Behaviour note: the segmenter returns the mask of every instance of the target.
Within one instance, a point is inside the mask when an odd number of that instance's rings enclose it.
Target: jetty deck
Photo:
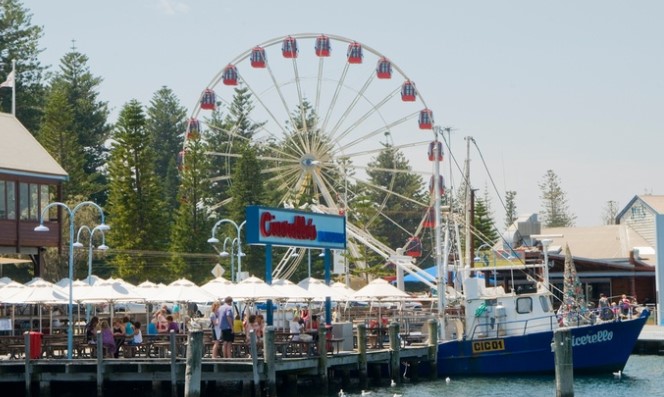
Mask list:
[[[0,388],[11,384],[24,390],[27,396],[39,389],[39,395],[47,395],[54,384],[89,382],[97,387],[97,396],[102,396],[106,387],[121,382],[148,383],[155,389],[170,388],[174,397],[187,382],[192,372],[196,373],[195,382],[208,388],[225,388],[231,385],[255,396],[266,395],[276,396],[276,384],[297,383],[299,378],[305,378],[328,388],[331,378],[345,385],[352,383],[350,377],[355,378],[359,386],[366,385],[370,375],[379,377],[383,373],[391,373],[396,382],[401,382],[403,366],[412,367],[412,377],[423,372],[435,377],[436,371],[436,345],[428,342],[408,344],[399,338],[398,327],[395,323],[389,330],[389,339],[383,347],[372,348],[364,326],[358,327],[357,342],[352,350],[340,350],[338,345],[333,349],[322,331],[318,342],[303,344],[305,348],[295,354],[279,348],[279,344],[274,342],[274,331],[266,333],[263,351],[258,355],[255,342],[248,357],[223,359],[203,357],[202,334],[199,342],[194,342],[191,335],[185,354],[170,354],[179,350],[170,348],[164,356],[117,358],[105,358],[100,344],[95,354],[73,359],[59,358],[44,358],[30,359],[29,342],[22,357],[0,361]],[[436,323],[431,321],[431,331],[436,332]],[[174,336],[170,346],[175,347]]]

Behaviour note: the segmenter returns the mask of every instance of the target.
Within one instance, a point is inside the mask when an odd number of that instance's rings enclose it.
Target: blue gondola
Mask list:
[[[321,35],[317,37],[315,47],[315,52],[318,57],[329,57],[331,52],[331,48],[329,36]]]
[[[391,78],[392,70],[391,63],[387,58],[383,57],[381,58],[380,58],[377,64],[376,72],[377,74],[377,78],[382,79],[389,79]]]

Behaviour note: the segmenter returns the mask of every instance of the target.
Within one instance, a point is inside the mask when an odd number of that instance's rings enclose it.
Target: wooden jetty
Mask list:
[[[359,387],[367,387],[369,377],[385,377],[388,383],[392,379],[396,382],[402,382],[402,366],[409,366],[409,376],[415,377],[419,374],[425,374],[432,377],[436,377],[436,340],[407,346],[399,336],[399,325],[394,323],[389,326],[389,344],[369,350],[366,326],[361,324],[357,327],[355,348],[351,351],[340,351],[338,342],[335,350],[331,344],[337,341],[326,338],[326,329],[320,328],[318,341],[296,342],[276,342],[274,327],[268,327],[263,343],[262,354],[258,354],[255,342],[251,345],[251,357],[226,359],[202,358],[201,332],[191,332],[188,336],[187,354],[180,356],[170,353],[162,357],[112,359],[103,357],[103,348],[100,341],[92,357],[68,360],[63,358],[31,359],[29,337],[25,334],[25,353],[23,359],[12,359],[0,361],[0,387],[10,386],[25,390],[25,395],[49,395],[54,383],[61,384],[87,382],[96,386],[97,396],[103,396],[106,388],[121,382],[147,383],[160,394],[167,388],[174,397],[186,383],[185,396],[200,396],[201,387],[210,390],[235,388],[245,395],[262,396],[276,396],[278,384],[294,387],[305,380],[329,389],[332,383],[348,387],[355,380]],[[437,323],[429,319],[428,327],[429,335],[437,335]],[[172,334],[167,352],[176,352],[178,347]],[[196,353],[197,360],[191,360],[192,351]],[[296,353],[287,349],[298,348]]]
[[[633,353],[636,354],[655,354],[660,355],[664,354],[664,326],[652,325],[645,325],[638,338]]]

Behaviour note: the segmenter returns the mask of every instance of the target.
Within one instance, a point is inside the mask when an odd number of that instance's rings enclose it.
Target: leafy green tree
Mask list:
[[[518,218],[517,208],[516,203],[516,191],[507,191],[505,198],[505,206],[506,210],[505,217],[505,226],[506,228],[512,225]]]
[[[12,60],[16,61],[15,85],[16,89],[16,116],[24,124],[26,128],[34,134],[38,131],[41,118],[45,92],[43,81],[44,68],[38,58],[42,51],[38,43],[43,34],[43,28],[31,23],[32,14],[17,0],[1,0],[0,7],[0,81],[4,81],[12,69]],[[0,89],[0,110],[7,113],[11,113],[12,101],[11,89]]]
[[[57,162],[66,170],[70,178],[63,185],[63,197],[67,200],[77,196],[87,197],[91,192],[91,185],[89,179],[84,170],[84,153],[74,129],[74,115],[73,106],[69,103],[64,86],[56,83],[49,92],[39,135],[39,141]]]
[[[152,264],[146,254],[151,251],[162,251],[167,247],[168,231],[162,189],[154,168],[155,157],[153,145],[146,128],[147,120],[141,104],[135,100],[131,100],[121,111],[115,128],[109,164],[109,200],[108,204],[109,220],[112,230],[108,235],[109,245],[119,252],[112,260],[120,276],[132,282],[147,278],[158,281],[164,280],[163,261],[154,260]]]
[[[571,213],[569,207],[566,194],[562,189],[560,179],[553,170],[548,170],[542,180],[538,185],[541,192],[543,222],[546,227],[569,227],[574,226],[576,216]]]
[[[181,104],[171,89],[164,86],[154,94],[147,110],[148,119],[147,124],[147,130],[153,143],[156,157],[155,164],[155,171],[162,182],[167,206],[167,213],[172,214],[177,206],[178,186],[179,182],[176,166],[176,159],[183,146],[183,134],[187,128],[186,121],[186,110]]]

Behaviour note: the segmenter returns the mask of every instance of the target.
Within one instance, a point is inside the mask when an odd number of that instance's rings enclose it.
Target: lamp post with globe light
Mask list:
[[[234,262],[235,264],[234,258],[237,254],[239,262],[241,257],[246,255],[242,252],[241,252],[238,238],[225,237],[222,250],[219,254],[220,257],[230,257],[231,263],[231,282],[235,282],[235,271]],[[231,241],[230,248],[230,254],[226,249],[226,245],[228,241]]]
[[[232,224],[235,228],[237,233],[237,238],[236,236],[238,250],[237,248],[238,269],[237,274],[239,276],[242,270],[241,265],[241,258],[245,255],[242,251],[241,234],[241,230],[247,222],[245,220],[239,225],[234,221],[230,219],[221,219],[215,223],[211,231],[212,236],[207,240],[208,243],[213,244],[218,244],[220,241],[216,236],[217,229],[221,224],[228,223]],[[224,249],[220,254],[221,257],[226,255],[222,255],[225,251],[227,255],[228,254]],[[236,276],[234,281],[241,281]],[[233,280],[233,274],[230,280]]]
[[[84,225],[79,228],[76,237],[76,242],[73,243],[74,248],[82,248],[85,246],[80,242],[81,232],[85,230],[87,231],[89,236],[88,253],[88,275],[87,277],[88,285],[91,285],[92,265],[93,239],[94,235],[97,231],[101,232],[102,238],[102,244],[96,247],[98,250],[105,251],[110,248],[105,244],[105,236],[102,225],[99,225],[91,229],[88,226]]]
[[[80,209],[87,206],[91,206],[97,209],[100,213],[101,223],[97,226],[98,230],[105,231],[111,230],[109,226],[105,224],[103,211],[101,207],[95,203],[90,201],[86,201],[78,204],[72,209],[68,205],[61,202],[53,202],[44,207],[40,216],[40,224],[34,230],[37,232],[45,232],[50,231],[48,227],[44,225],[44,216],[52,207],[61,207],[67,211],[69,215],[69,256],[68,260],[69,274],[69,289],[68,312],[67,351],[67,358],[71,361],[73,352],[73,335],[74,331],[73,326],[73,271],[74,233],[74,220],[75,216]]]

